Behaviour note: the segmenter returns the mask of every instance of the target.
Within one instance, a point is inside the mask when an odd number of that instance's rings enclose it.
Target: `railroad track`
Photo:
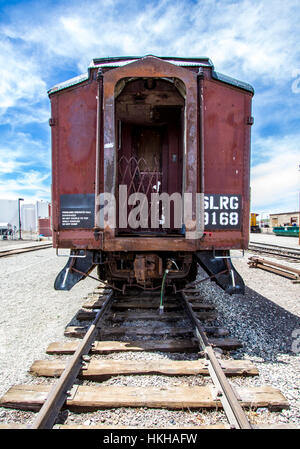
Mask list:
[[[271,255],[281,256],[280,257],[292,259],[296,261],[300,261],[300,249],[287,247],[284,247],[277,245],[262,243],[249,242],[248,249],[254,252],[263,253]]]
[[[223,408],[228,422],[219,423],[215,427],[252,428],[244,408],[264,407],[277,411],[290,406],[280,391],[269,386],[234,388],[228,380],[228,376],[258,376],[258,371],[251,361],[222,358],[216,348],[229,351],[241,347],[241,343],[228,335],[226,330],[214,324],[216,313],[213,305],[204,303],[197,290],[191,289],[166,297],[163,313],[159,314],[159,294],[140,293],[135,296],[121,297],[108,290],[95,289],[76,316],[81,325],[66,327],[64,336],[80,338],[73,341],[51,343],[45,352],[52,355],[52,359],[35,361],[29,370],[32,375],[40,377],[60,377],[57,381],[50,385],[46,383],[17,385],[10,388],[0,400],[0,406],[4,407],[38,412],[30,428],[81,428],[86,426],[72,424],[56,424],[62,408],[66,408],[71,412],[82,412],[108,409],[140,407],[178,410],[197,410]],[[153,375],[193,377],[194,381],[188,384],[139,387],[104,384],[105,380],[120,376],[128,376]],[[130,352],[133,356],[130,360],[105,357],[116,352],[120,354]],[[143,360],[143,355],[150,351],[160,357]],[[208,382],[198,387],[197,380],[207,375]],[[88,428],[110,428],[100,423]],[[192,360],[184,355],[193,352],[195,356]],[[102,360],[97,354],[105,355]],[[179,356],[174,361],[174,353]],[[88,319],[91,323],[85,324]]]
[[[44,249],[52,247],[52,241],[51,243],[47,243],[38,245],[29,246],[22,248],[17,248],[9,250],[0,250],[0,257],[5,257],[14,255],[28,252],[33,251]]]

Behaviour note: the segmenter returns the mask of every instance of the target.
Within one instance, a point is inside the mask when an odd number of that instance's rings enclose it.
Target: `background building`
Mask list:
[[[295,223],[298,227],[299,225],[299,216],[300,212],[299,211],[297,212],[288,212],[284,213],[270,214],[270,223],[271,227],[284,226],[291,226]]]
[[[50,208],[50,203],[47,201],[36,201],[36,203],[27,204],[22,202],[20,203],[21,229],[22,231],[26,231],[34,233],[39,233],[41,227],[39,223],[39,219],[45,220],[47,218],[48,222],[43,221],[44,236],[47,231],[47,234],[51,235],[50,228],[50,217],[51,213]],[[9,223],[13,227],[15,226],[18,231],[19,227],[19,217],[18,200],[10,200],[0,199],[0,223]],[[45,228],[49,228],[48,232]]]
[[[8,223],[12,225],[13,226],[19,227],[19,221],[18,204],[18,200],[10,200],[0,199],[0,222],[4,223]]]

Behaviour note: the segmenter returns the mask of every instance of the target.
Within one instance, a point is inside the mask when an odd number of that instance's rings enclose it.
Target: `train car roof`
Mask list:
[[[204,66],[213,67],[213,63],[209,58],[205,57],[191,58],[173,57],[149,55],[144,56],[116,57],[95,58],[91,62],[89,68],[102,67],[117,67],[125,65],[150,56],[156,58],[164,60],[167,62],[172,63],[179,66]]]
[[[222,82],[245,90],[254,94],[254,88],[249,84],[215,71],[212,61],[206,57],[193,58],[171,57],[163,57],[151,55],[144,56],[130,56],[95,58],[92,60],[88,68],[88,72],[85,73],[58,84],[51,88],[48,92],[49,95],[88,80],[90,76],[91,69],[108,67],[115,68],[123,66],[149,56],[164,60],[172,64],[185,67],[207,67],[211,68],[212,78]]]

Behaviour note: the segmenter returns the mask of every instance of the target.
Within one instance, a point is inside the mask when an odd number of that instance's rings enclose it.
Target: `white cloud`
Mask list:
[[[39,11],[39,21],[35,19],[34,12],[30,21],[24,21],[22,17],[3,27],[5,34],[14,39],[19,39],[28,45],[36,46],[38,58],[43,65],[63,57],[70,61],[75,61],[84,72],[87,64],[92,57],[122,54],[138,54],[157,53],[163,55],[191,56],[208,55],[214,62],[217,70],[224,70],[230,75],[255,79],[263,76],[265,80],[283,81],[287,76],[291,77],[291,71],[299,54],[298,38],[299,34],[299,4],[297,0],[290,0],[284,4],[279,0],[266,1],[256,0],[229,1],[205,0],[185,2],[166,0],[141,3],[137,2],[93,0],[89,2],[62,2],[52,11]]]
[[[246,81],[281,85],[288,80],[294,81],[293,75],[300,53],[298,44],[300,16],[297,0],[291,0],[283,4],[280,0],[265,1],[255,0],[232,1],[202,0],[185,2],[167,0],[144,2],[142,8],[140,2],[93,0],[87,2],[62,1],[53,9],[39,7],[39,3],[33,2],[28,6],[11,7],[11,20],[1,25],[2,37],[0,44],[0,106],[4,111],[13,106],[23,107],[36,104],[47,96],[45,91],[54,84],[65,80],[57,76],[64,67],[77,67],[78,72],[85,72],[89,61],[94,57],[121,55],[142,55],[150,53],[161,55],[190,56],[207,56],[211,58],[217,70]],[[20,119],[39,121],[38,114],[34,114],[32,110],[19,115]],[[274,91],[269,89],[271,96]],[[44,112],[41,117],[47,117]]]
[[[251,211],[258,212],[262,211],[270,213],[275,212],[282,212],[299,210],[300,164],[300,134],[281,138],[277,137],[268,138],[257,142],[257,151],[259,151],[264,161],[253,167],[251,171]]]
[[[1,124],[9,124],[13,129],[20,126],[24,127],[28,124],[47,124],[50,117],[50,105],[44,106],[40,106],[40,103],[35,105],[27,105],[20,108],[16,106],[4,111],[0,109],[0,120]]]
[[[181,50],[185,48],[190,38],[192,52],[202,49],[212,58],[218,70],[231,71],[234,77],[242,75],[253,79],[264,76],[264,80],[282,81],[291,76],[290,72],[299,54],[298,38],[299,34],[299,3],[293,0],[283,3],[279,0],[266,1],[254,0],[216,2],[211,0],[198,1],[191,29],[192,34],[183,37]],[[198,26],[199,20],[203,15],[203,11],[206,15],[206,20],[201,22],[200,31]]]
[[[34,57],[27,57],[18,46],[13,44],[8,39],[2,39],[0,42],[0,108],[5,111],[8,108],[17,105],[34,104],[42,98],[46,96],[46,85],[41,76],[37,62]]]
[[[50,197],[50,189],[48,185],[45,185],[45,181],[49,181],[49,174],[43,175],[38,171],[32,170],[27,172],[22,175],[20,175],[13,179],[6,180],[4,184],[1,180],[0,183],[0,198],[7,199],[12,199],[14,200],[21,196],[26,202],[30,202],[35,201],[42,199],[49,201]]]
[[[14,133],[9,133],[5,136],[2,136],[2,140],[0,143],[0,159],[1,163],[0,168],[0,174],[18,172],[23,172],[23,168],[26,166],[34,167],[38,167],[39,169],[50,170],[50,161],[49,148],[42,141],[33,138],[28,134],[21,132],[12,132]]]
[[[50,160],[49,149],[41,141],[34,139],[29,135],[21,132],[14,132],[3,138],[0,144],[0,197],[7,199],[15,199],[20,196],[29,201],[35,200],[40,198],[49,200],[50,196]]]

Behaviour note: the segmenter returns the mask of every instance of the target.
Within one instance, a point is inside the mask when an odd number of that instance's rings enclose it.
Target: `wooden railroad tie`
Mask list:
[[[160,304],[160,300],[158,298],[154,299],[152,298],[143,300],[141,299],[133,299],[129,300],[123,299],[116,302],[112,304],[112,310],[116,310],[141,309],[158,309]],[[214,310],[215,306],[211,304],[206,304],[200,301],[202,299],[197,297],[192,297],[190,300],[194,309],[199,310]],[[105,299],[106,298],[100,297],[101,298],[93,298],[87,301],[83,304],[82,308],[87,309],[100,309]],[[182,309],[182,304],[178,301],[174,299],[167,299],[163,301],[165,310],[169,311]]]
[[[214,392],[210,386],[194,386],[150,387],[144,388],[138,387],[100,386],[83,386],[79,385],[75,393],[72,398],[67,398],[65,405],[70,411],[91,411],[106,408],[131,407],[143,407],[177,409],[221,408],[222,404],[215,396]],[[0,400],[0,406],[16,409],[38,411],[45,401],[51,389],[51,385],[42,384],[34,385],[25,384],[11,387]],[[289,407],[288,402],[279,390],[270,386],[263,386],[259,387],[235,387],[242,406],[250,408],[267,407],[270,409],[278,411]]]
[[[185,317],[182,313],[174,312],[169,312],[159,315],[158,311],[142,311],[138,312],[129,310],[129,311],[120,312],[116,311],[111,314],[108,318],[111,321],[117,322],[128,321],[146,320],[169,321],[176,321],[181,320]],[[197,308],[197,305],[195,310],[198,310],[197,317],[200,319],[215,319],[217,315],[216,311],[212,312],[212,308],[201,307]],[[77,314],[75,318],[79,321],[87,321],[92,320],[96,317],[96,312],[88,310],[81,309]]]
[[[173,328],[155,326],[147,327],[123,326],[115,327],[111,327],[103,326],[98,329],[98,336],[105,337],[116,336],[120,336],[124,335],[134,337],[143,336],[147,336],[149,337],[154,335],[163,337],[164,336],[179,336],[193,334],[194,330],[190,327],[171,327]],[[64,334],[67,337],[79,338],[83,338],[87,331],[90,326],[70,326],[65,329]]]
[[[85,362],[80,374],[81,378],[93,380],[102,380],[113,376],[124,375],[133,375],[158,374],[170,376],[193,375],[209,375],[207,364],[205,359],[191,361],[157,360],[146,361],[126,360],[94,360],[92,357],[89,362]],[[34,376],[59,377],[66,367],[67,361],[61,360],[37,360],[32,365],[29,372]],[[224,360],[221,364],[225,374],[228,376],[255,376],[259,374],[258,370],[251,361],[243,360]]]
[[[107,320],[114,323],[121,323],[125,321],[134,321],[141,320],[152,321],[156,320],[160,322],[167,321],[171,322],[180,320],[184,318],[182,313],[170,312],[159,315],[157,312],[150,311],[143,312],[128,311],[124,312],[114,312],[107,317]],[[210,326],[208,325],[204,327],[205,332],[211,335],[221,336],[225,336],[229,335],[229,331],[221,327],[215,326]],[[75,318],[79,321],[91,321],[96,317],[96,312],[81,309],[77,314]],[[212,314],[208,314],[200,312],[196,314],[199,319],[203,318],[209,321],[216,315]]]
[[[164,339],[166,340],[144,341],[95,341],[90,352],[96,354],[106,354],[116,352],[129,352],[127,351],[138,352],[145,351],[149,352],[153,351],[168,352],[199,352],[199,347],[197,343],[190,339],[184,340]],[[49,345],[46,351],[47,354],[73,354],[76,350],[78,346],[78,342],[72,342],[54,342]],[[213,346],[229,350],[238,348],[242,346],[240,341],[236,339],[222,338],[214,338],[209,340],[212,342]]]

